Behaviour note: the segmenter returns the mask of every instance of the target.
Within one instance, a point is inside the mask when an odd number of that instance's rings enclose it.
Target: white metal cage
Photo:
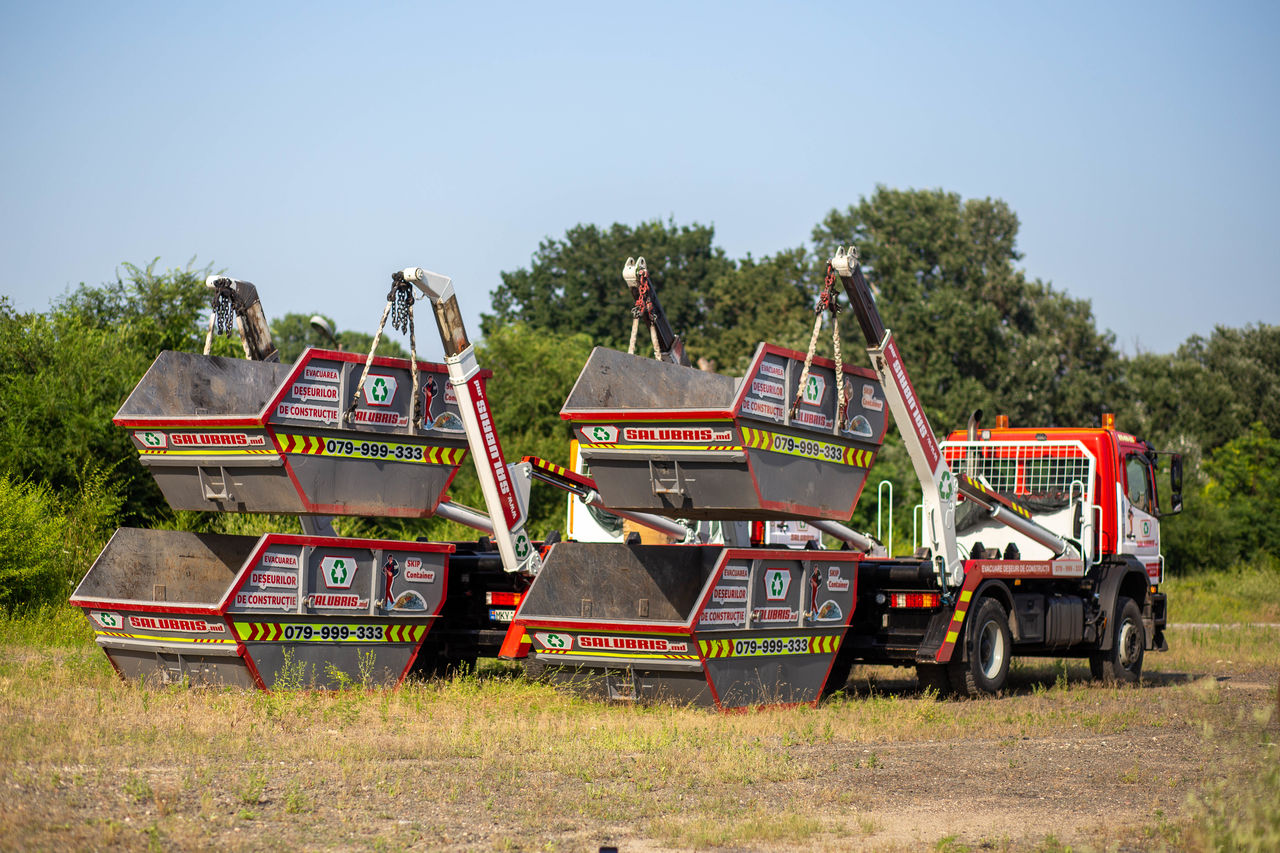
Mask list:
[[[1081,545],[1087,559],[1092,556],[1096,511],[1094,498],[1096,461],[1080,441],[948,441],[941,446],[951,471],[967,474],[994,491],[1028,509],[1038,523]],[[1083,504],[1083,511],[1077,514],[1074,509],[1078,501]]]

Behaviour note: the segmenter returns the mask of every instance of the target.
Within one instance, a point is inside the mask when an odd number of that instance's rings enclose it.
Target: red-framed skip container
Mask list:
[[[412,421],[412,366],[408,360],[376,357],[363,381],[364,358],[357,354],[310,348],[292,365],[165,351],[160,354],[117,413],[113,422],[128,429],[142,464],[148,468],[174,509],[302,514],[426,517],[433,513],[468,451],[462,424],[444,366],[418,361],[420,426]]]
[[[760,343],[743,377],[722,375],[601,348],[595,348],[562,409],[561,417],[571,423],[583,457],[605,503],[612,508],[692,519],[765,520],[820,518],[847,520],[852,514],[873,461],[884,439],[888,413],[881,385],[871,370],[843,365],[838,381],[836,363],[815,357],[804,375],[805,354]]]
[[[272,688],[337,688],[349,686],[399,684],[409,671],[442,607],[447,593],[447,564],[454,545],[266,533],[260,537],[120,528],[100,554],[70,599],[89,618],[98,643],[122,678],[150,683],[177,683]]]
[[[849,551],[726,548],[722,546],[672,546],[565,542],[554,545],[516,614],[513,627],[530,640],[529,657],[554,681],[589,687],[612,699],[669,700],[729,709],[757,706],[815,704],[827,689],[856,607],[857,571],[863,555]]]

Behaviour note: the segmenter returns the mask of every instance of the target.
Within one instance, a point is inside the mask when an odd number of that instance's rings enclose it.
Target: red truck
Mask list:
[[[842,283],[865,338],[872,371],[762,347],[743,378],[705,378],[687,368],[596,350],[561,415],[572,421],[604,504],[674,517],[726,520],[722,541],[668,546],[562,543],[552,548],[514,618],[534,667],[566,683],[595,686],[614,698],[665,697],[726,707],[813,702],[844,685],[854,663],[915,666],[921,682],[942,692],[993,693],[1004,687],[1014,655],[1088,658],[1094,676],[1119,683],[1139,680],[1145,650],[1164,649],[1166,614],[1158,519],[1181,510],[1181,459],[1168,455],[1169,495],[1163,505],[1154,484],[1163,455],[1135,436],[1118,431],[1107,414],[1098,428],[1010,428],[1003,417],[987,429],[976,412],[967,429],[939,442],[914,390],[892,333],[884,327],[853,249],[831,258],[821,307],[830,305]],[[779,516],[824,523],[848,517],[879,447],[887,402],[922,487],[921,542],[912,557],[893,557],[868,537],[846,536],[843,551],[789,551],[733,538],[731,522]],[[640,441],[648,428],[670,430],[696,423],[714,437],[703,446]]]

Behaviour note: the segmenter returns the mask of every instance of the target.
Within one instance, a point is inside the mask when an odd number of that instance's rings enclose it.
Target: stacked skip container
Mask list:
[[[835,665],[854,611],[860,552],[739,547],[727,536],[725,544],[560,543],[553,546],[515,618],[530,640],[530,661],[555,679],[587,686],[613,698],[661,698],[727,707],[815,702],[827,686],[844,683]],[[602,498],[611,507],[690,521],[849,520],[885,434],[888,414],[880,383],[870,370],[851,367],[761,343],[742,378],[704,372],[677,363],[595,348],[562,410]]]
[[[495,533],[503,562],[525,569],[536,557],[523,530],[523,499],[506,476],[505,462],[487,416],[484,386],[488,373],[477,368],[459,319],[452,341],[446,339],[447,366],[308,348],[294,365],[175,352],[162,352],[118,412],[114,422],[129,431],[134,445],[174,510],[296,514],[302,519],[303,535],[267,534],[259,537],[123,528],[117,531],[76,590],[71,601],[84,610],[113,666],[125,678],[251,686],[397,683],[409,672],[445,608],[453,544],[352,539],[334,536],[327,516],[425,517],[440,512]],[[471,448],[480,448],[479,469],[497,521],[449,503],[444,493]],[[397,274],[396,286],[432,281],[452,300],[449,280],[417,269]]]

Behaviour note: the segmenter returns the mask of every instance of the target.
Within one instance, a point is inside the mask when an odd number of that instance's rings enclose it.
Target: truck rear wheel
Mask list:
[[[1002,689],[1007,678],[1012,652],[1012,641],[1007,614],[1003,606],[993,598],[985,597],[978,602],[973,615],[965,629],[967,660],[952,661],[948,670],[951,685],[957,692],[972,696],[995,693]]]
[[[1112,684],[1136,684],[1140,680],[1146,642],[1145,631],[1141,610],[1136,602],[1126,597],[1119,597],[1117,601],[1115,617],[1112,622],[1113,626],[1112,646],[1110,650],[1096,652],[1090,655],[1090,668],[1093,678]]]

